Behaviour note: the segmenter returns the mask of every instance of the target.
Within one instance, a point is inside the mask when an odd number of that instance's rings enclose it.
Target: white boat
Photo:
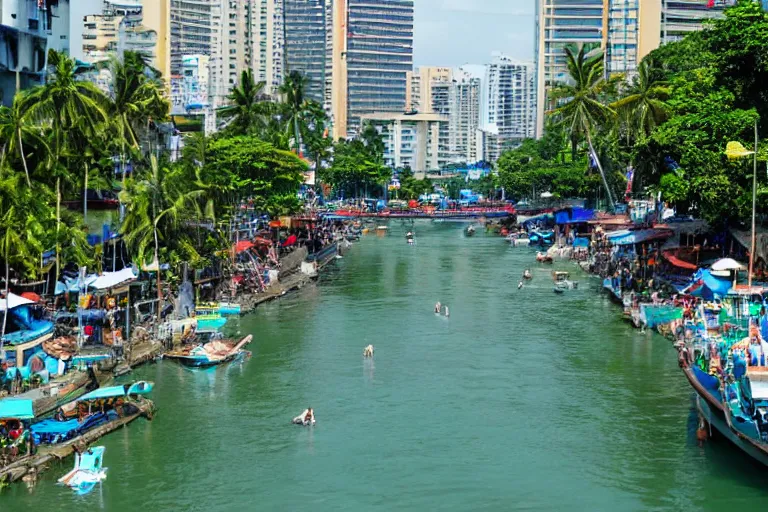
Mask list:
[[[102,468],[105,447],[100,446],[90,448],[81,454],[75,453],[75,466],[71,471],[59,479],[58,483],[68,486],[79,494],[85,494],[91,491],[96,484],[106,479],[107,468]]]

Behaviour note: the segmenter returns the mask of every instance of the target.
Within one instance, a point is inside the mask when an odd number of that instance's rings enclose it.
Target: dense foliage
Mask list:
[[[595,181],[592,171],[604,170],[605,184],[615,198],[621,198],[626,183],[625,170],[634,167],[633,192],[639,196],[660,192],[663,199],[674,204],[679,213],[690,213],[714,222],[735,222],[748,216],[751,206],[751,160],[728,161],[724,153],[727,141],[736,140],[750,148],[754,143],[754,126],[757,119],[760,138],[768,133],[768,112],[768,94],[764,86],[768,77],[768,18],[759,3],[743,0],[725,11],[725,18],[708,21],[706,30],[690,34],[680,41],[664,45],[647,56],[630,79],[619,76],[606,81],[602,79],[602,53],[575,48],[568,50],[568,67],[571,79],[554,93],[559,102],[549,114],[547,133],[541,142],[528,141],[521,147],[504,154],[498,163],[500,181],[511,197],[530,197],[532,190],[547,190],[562,196],[573,195],[586,196],[594,189]],[[768,208],[768,188],[760,186],[759,205],[762,210]]]

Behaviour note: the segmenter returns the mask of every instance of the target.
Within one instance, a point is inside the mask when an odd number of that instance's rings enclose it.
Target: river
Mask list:
[[[598,281],[577,273],[570,262],[556,265],[573,272],[581,287],[563,295],[553,294],[549,267],[536,267],[531,249],[511,248],[500,238],[479,232],[473,238],[464,237],[462,224],[416,222],[416,246],[405,244],[405,226],[394,220],[387,236],[368,235],[308,289],[262,307],[228,327],[255,335],[252,358],[242,364],[198,373],[167,362],[141,367],[131,378],[153,380],[158,414],[152,422],[141,420],[103,439],[108,479],[85,497],[53,484],[71,465],[71,459],[45,473],[32,491],[17,483],[0,495],[0,510],[206,511],[261,510],[355,511],[366,510],[682,510],[765,509],[768,505],[768,472],[719,438],[698,448],[692,393],[678,367],[671,343],[656,334],[638,332],[622,320],[619,309],[598,292]],[[288,422],[309,405],[316,409],[317,427],[304,429]],[[519,276],[526,267],[534,269],[533,283],[518,291]],[[450,306],[450,319],[432,314],[437,299]],[[370,343],[376,346],[374,361],[362,360],[362,349]]]

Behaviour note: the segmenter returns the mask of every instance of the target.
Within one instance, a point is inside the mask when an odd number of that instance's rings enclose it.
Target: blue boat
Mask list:
[[[251,353],[242,349],[253,340],[253,335],[248,335],[242,339],[236,344],[232,342],[220,341],[213,341],[205,344],[192,347],[183,347],[178,350],[164,354],[164,358],[176,361],[182,365],[191,368],[208,368],[224,364],[245,357]]]

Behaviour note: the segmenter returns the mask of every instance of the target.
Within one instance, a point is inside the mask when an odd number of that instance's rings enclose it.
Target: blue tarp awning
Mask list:
[[[610,244],[619,246],[626,245],[631,245],[657,240],[663,240],[668,238],[674,234],[671,230],[665,229],[645,229],[632,231],[628,230],[622,230],[607,234],[607,237]]]
[[[590,245],[590,240],[589,238],[581,237],[576,237],[573,243],[573,247],[589,247]]]
[[[24,399],[5,399],[0,402],[0,419],[18,419],[25,420],[34,418],[33,408],[33,404],[32,400]]]

